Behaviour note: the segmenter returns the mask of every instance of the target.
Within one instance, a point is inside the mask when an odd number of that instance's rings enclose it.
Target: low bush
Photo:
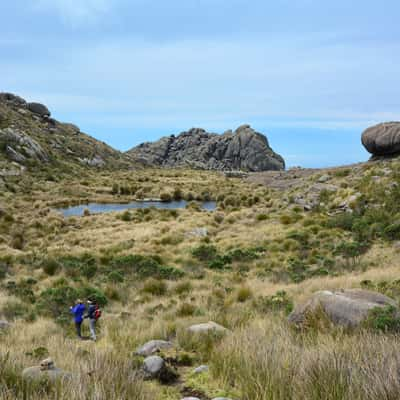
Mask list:
[[[379,331],[387,333],[400,333],[400,315],[396,307],[392,306],[387,306],[385,307],[377,307],[373,309],[369,312],[368,318],[364,322],[365,327],[370,328],[376,331]]]
[[[166,294],[168,289],[166,284],[164,281],[151,278],[145,282],[142,291],[145,293],[150,294],[156,296],[162,296]]]

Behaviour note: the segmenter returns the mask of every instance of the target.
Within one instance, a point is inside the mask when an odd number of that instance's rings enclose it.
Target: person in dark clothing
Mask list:
[[[91,339],[96,342],[96,324],[97,320],[96,315],[96,311],[98,307],[96,302],[90,299],[87,300],[88,306],[88,312],[86,316],[84,317],[89,319],[89,323]]]
[[[82,300],[78,299],[75,306],[69,308],[71,312],[74,316],[74,320],[77,334],[78,337],[82,339],[81,331],[81,327],[83,319],[83,316],[86,310],[86,308]]]

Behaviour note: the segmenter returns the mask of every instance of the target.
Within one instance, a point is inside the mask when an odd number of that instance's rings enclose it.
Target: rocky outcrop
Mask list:
[[[199,169],[227,171],[226,170],[256,171],[279,170],[285,169],[285,163],[282,157],[272,150],[266,137],[255,131],[248,125],[243,125],[234,132],[228,131],[221,135],[207,132],[203,129],[194,128],[177,136],[164,137],[156,142],[150,143],[144,143],[127,152],[136,161],[150,166],[173,167],[189,167]]]
[[[25,133],[13,128],[6,128],[0,131],[0,141],[3,145],[6,153],[11,160],[22,164],[28,160],[32,160],[45,162],[49,161],[49,157],[39,143]]]
[[[363,132],[362,137],[362,143],[368,152],[369,152],[375,156],[388,156],[398,154],[400,154],[400,122],[385,122],[387,123],[382,123],[369,128]]]
[[[370,291],[358,289],[350,289],[335,292],[327,291],[320,291],[316,293],[305,303],[297,307],[289,316],[289,321],[297,325],[301,326],[307,323],[308,316],[312,315],[319,311],[323,311],[332,323],[351,328],[356,327],[366,319],[370,311],[377,307],[393,306],[396,307],[396,302],[390,298],[382,294]]]

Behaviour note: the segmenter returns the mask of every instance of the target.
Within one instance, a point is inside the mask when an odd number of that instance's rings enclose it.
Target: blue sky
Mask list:
[[[196,127],[202,127],[214,132],[222,132],[247,122],[267,135],[273,148],[284,156],[289,166],[297,165],[317,167],[362,161],[369,157],[360,144],[361,131],[374,123],[400,119],[400,26],[398,22],[400,3],[394,0],[339,0],[333,1],[307,0],[56,0],[16,0],[0,2],[0,90],[14,92],[30,100],[45,102],[57,119],[76,123],[82,130],[124,151],[142,142]]]

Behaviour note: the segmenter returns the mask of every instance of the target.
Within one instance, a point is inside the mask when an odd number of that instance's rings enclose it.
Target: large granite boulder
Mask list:
[[[369,128],[363,132],[362,137],[362,143],[367,150],[367,151],[376,156],[392,155],[400,152],[400,122],[385,122],[387,123],[382,123]]]
[[[390,298],[382,294],[370,291],[358,289],[349,289],[340,291],[321,291],[317,292],[306,302],[298,306],[288,317],[289,321],[297,325],[301,326],[307,323],[307,317],[317,312],[322,310],[332,323],[351,328],[356,327],[368,317],[370,311],[377,307],[393,306],[397,307],[396,302]]]
[[[27,108],[32,112],[37,115],[45,117],[49,117],[51,114],[47,107],[40,103],[32,102],[27,104]]]
[[[228,171],[232,170],[253,171],[284,170],[285,164],[283,158],[272,150],[266,137],[252,129],[249,125],[242,125],[234,132],[228,131],[221,135],[207,132],[203,129],[195,128],[175,136],[164,137],[154,143],[144,143],[130,150],[127,154],[135,161],[150,166],[173,167],[189,167],[199,169]]]

